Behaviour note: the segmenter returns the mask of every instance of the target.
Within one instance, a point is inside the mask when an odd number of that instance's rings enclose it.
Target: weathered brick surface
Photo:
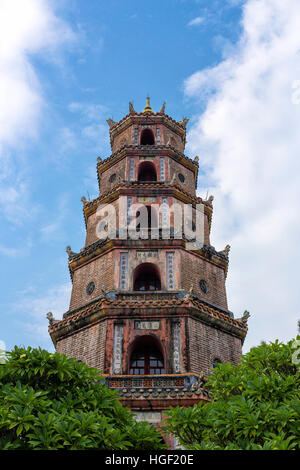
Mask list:
[[[167,127],[163,126],[162,129],[162,134],[163,134],[162,138],[162,142],[165,146],[169,144],[178,150],[183,153],[184,151],[184,144],[181,137]]]
[[[125,145],[135,145],[134,130],[138,128],[138,133],[137,144],[140,145],[142,132],[145,129],[149,129],[153,132],[154,136],[154,140],[155,144],[162,145],[171,145],[181,152],[185,151],[184,150],[184,143],[181,135],[176,132],[160,122],[161,120],[157,117],[155,118],[155,124],[153,124],[153,120],[146,124],[133,124],[122,130],[119,133],[114,139],[112,147],[112,153],[116,152],[120,148]],[[157,138],[157,129],[160,129],[160,139]]]
[[[130,356],[133,349],[135,340],[146,335],[154,337],[160,343],[165,362],[165,366],[168,373],[172,373],[171,340],[171,330],[170,321],[164,318],[160,319],[160,326],[159,330],[152,331],[146,330],[139,330],[135,329],[135,320],[141,320],[140,316],[124,321],[124,335],[122,353],[123,353],[122,368],[124,374],[129,374],[129,366]],[[112,373],[113,343],[113,337],[107,346],[106,369],[108,373]],[[155,314],[150,317],[152,321],[158,320]],[[149,320],[149,316],[146,316],[145,319]]]
[[[105,347],[107,324],[106,319],[104,321],[97,323],[74,333],[58,341],[56,348],[57,352],[84,362],[90,367],[94,367],[100,370],[104,370]]]
[[[143,240],[138,240],[132,245],[131,241],[124,241],[121,247],[111,249],[100,256],[87,262],[75,270],[73,276],[73,285],[70,305],[70,309],[75,309],[98,297],[102,294],[101,287],[105,286],[106,291],[120,289],[119,283],[120,253],[128,253],[127,289],[132,291],[134,287],[134,274],[137,267],[144,263],[151,263],[155,265],[159,273],[161,284],[161,290],[167,290],[167,253],[174,253],[174,291],[182,290],[189,291],[193,286],[193,294],[223,309],[228,309],[225,285],[225,273],[223,268],[192,252],[188,252],[179,246],[164,244],[157,242],[155,246],[145,248]],[[86,288],[90,282],[94,282],[95,290],[91,295],[87,295]],[[200,287],[200,280],[206,281],[209,291],[205,294]]]
[[[230,362],[237,365],[240,358],[242,345],[240,339],[226,332],[204,323],[200,320],[189,316],[181,317],[175,313],[171,316],[162,316],[160,311],[154,309],[150,312],[136,315],[133,313],[132,318],[125,318],[118,320],[114,318],[90,325],[58,341],[56,351],[85,362],[90,366],[102,370],[107,374],[113,374],[114,323],[122,321],[124,335],[122,343],[122,374],[130,374],[130,359],[136,340],[146,336],[155,339],[163,354],[166,374],[174,374],[173,351],[172,323],[177,320],[180,324],[181,347],[180,356],[180,373],[190,372],[207,375],[213,366],[213,362],[217,359],[222,362]],[[135,324],[136,320],[159,322],[159,330],[136,329]]]
[[[113,153],[118,149],[124,146],[125,145],[133,145],[133,134],[132,136],[133,130],[133,126],[129,127],[122,132],[119,133],[119,134],[114,140],[112,151]]]
[[[98,258],[93,260],[75,270],[73,277],[73,282],[70,306],[70,311],[88,303],[102,294],[101,288],[103,284],[106,290],[112,290],[114,286],[113,284],[114,270],[115,266],[112,252],[109,252]],[[95,289],[91,295],[88,295],[86,291],[87,286],[92,280],[95,284]]]
[[[193,287],[193,293],[201,298],[218,306],[224,309],[228,309],[227,302],[225,284],[225,275],[224,270],[220,267],[215,265],[211,262],[209,260],[203,259],[195,254],[187,252],[181,252],[181,257],[180,261],[181,269],[181,287],[186,290],[189,290],[192,285]],[[208,291],[205,295],[202,291],[199,284],[200,280],[205,280],[208,286]]]
[[[99,240],[99,230],[97,235],[97,227],[100,222],[102,218],[99,213],[101,208],[101,205],[99,205],[99,211],[97,214],[97,208],[95,208],[95,211],[88,216],[87,221],[87,228],[86,235],[85,246],[88,246],[95,242]],[[115,208],[116,220],[116,227],[120,226],[119,225],[119,200],[115,200],[109,203],[111,206]],[[105,211],[105,204],[103,204],[104,209]]]
[[[188,344],[189,370],[199,374],[201,373],[208,374],[213,365],[213,361],[217,359],[223,362],[230,362],[237,365],[240,358],[242,345],[241,340],[225,332],[211,326],[207,325],[196,319],[187,318]]]
[[[161,206],[164,198],[167,198],[169,206],[170,223],[170,227],[174,228],[174,209],[177,204],[181,208],[182,220],[181,218],[182,226],[182,232],[184,232],[184,202],[174,197],[169,197],[167,192],[164,194],[163,188],[157,196],[147,196],[147,191],[141,192],[142,196],[131,196],[132,200],[132,204],[148,206],[152,206],[159,224],[159,227],[162,227],[162,210]],[[94,210],[87,218],[87,226],[85,246],[89,246],[90,245],[98,240],[97,230],[97,226],[101,220],[101,218],[97,213],[97,206]],[[110,205],[114,207],[116,216],[116,227],[119,228],[119,223],[120,217],[126,220],[126,196],[121,196],[120,198],[110,202]],[[203,214],[204,220],[203,226],[204,228],[204,244],[209,245],[210,243],[210,232],[207,214]],[[195,207],[192,210],[192,217],[194,224],[196,221],[196,216]]]
[[[123,158],[116,164],[101,173],[100,180],[100,194],[103,194],[113,190],[120,182],[120,180],[125,180],[126,162],[126,158]],[[109,179],[114,175],[115,175],[114,180],[112,183]]]
[[[187,192],[192,195],[195,196],[195,180],[194,173],[190,170],[184,166],[177,162],[171,158],[169,158],[169,164],[170,172],[169,177],[171,181],[174,181],[178,187],[182,188],[183,191]],[[184,177],[185,178],[184,182],[181,182],[178,176],[179,174],[180,172]]]

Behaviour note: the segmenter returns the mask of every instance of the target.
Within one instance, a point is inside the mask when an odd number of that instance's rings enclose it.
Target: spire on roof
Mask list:
[[[164,101],[160,110],[161,111],[159,112],[164,114],[165,112],[165,108],[166,102]]]
[[[146,106],[142,112],[143,113],[149,113],[154,114],[154,113],[150,105],[150,98],[148,95],[146,99],[147,103]]]
[[[117,123],[110,118],[109,118],[106,120],[110,128],[112,127]]]
[[[129,103],[129,113],[132,114],[136,114],[136,112],[133,105],[131,101]]]
[[[187,124],[189,120],[189,118],[185,117],[180,121],[179,120],[179,124],[180,124],[185,127],[186,127]]]

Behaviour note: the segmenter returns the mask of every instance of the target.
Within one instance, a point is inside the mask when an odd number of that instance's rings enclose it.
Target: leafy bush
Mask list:
[[[250,450],[257,449],[288,450],[300,448],[300,374],[299,367],[292,362],[293,348],[293,340],[286,344],[276,342],[268,344],[262,344],[243,356],[239,366],[235,366],[229,363],[219,364],[214,368],[208,383],[213,400],[205,405],[200,403],[191,408],[171,408],[167,421],[167,432],[172,432],[186,449],[205,450]]]
[[[130,410],[122,406],[116,393],[108,388],[97,370],[89,367],[85,364],[57,353],[51,354],[45,350],[15,347],[13,351],[7,354],[7,361],[0,366],[0,449],[96,449],[125,450],[129,449],[152,450],[163,448],[162,439],[154,427],[146,423],[137,423]]]

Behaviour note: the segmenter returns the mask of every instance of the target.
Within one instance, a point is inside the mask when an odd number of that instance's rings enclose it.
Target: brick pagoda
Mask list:
[[[137,413],[137,419],[158,423],[170,405],[189,406],[209,399],[203,382],[216,362],[238,363],[247,329],[247,314],[237,320],[228,309],[225,285],[228,263],[229,246],[218,252],[210,243],[213,197],[204,200],[196,196],[199,158],[191,159],[184,155],[187,118],[177,122],[165,113],[165,105],[155,114],[151,108],[148,97],[145,109],[139,114],[129,103],[129,113],[118,122],[108,119],[112,156],[97,162],[97,173],[99,185],[99,197],[91,201],[82,198],[86,232],[85,246],[76,254],[67,246],[69,269],[73,285],[69,309],[59,321],[49,314],[49,332],[57,352],[73,357],[104,372],[109,387],[118,390],[122,403]],[[175,204],[192,206],[193,221],[198,203],[202,208],[204,243],[200,248],[191,250],[185,237],[177,238],[172,215],[170,233],[167,239],[162,233],[164,213]],[[118,229],[114,237],[98,239],[97,230],[99,220],[98,205],[125,209],[125,230]],[[140,225],[132,214],[132,209],[137,203],[146,207],[149,225],[154,226],[155,236],[151,237],[149,228]],[[143,238],[133,239],[126,235],[126,225],[136,223],[135,229],[144,233]]]

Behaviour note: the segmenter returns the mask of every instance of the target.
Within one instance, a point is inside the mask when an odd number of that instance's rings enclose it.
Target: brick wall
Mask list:
[[[188,355],[189,371],[197,373],[202,373],[207,374],[212,367],[214,359],[218,359],[224,362],[230,362],[236,365],[240,359],[241,351],[241,340],[227,333],[200,322],[196,319],[191,318],[187,318],[188,346]]]
[[[241,340],[227,333],[205,324],[198,320],[190,317],[181,318],[181,357],[180,361],[181,367],[180,373],[189,372],[207,375],[213,366],[213,361],[217,359],[223,362],[230,362],[236,365],[239,362],[242,350]],[[57,352],[81,360],[91,367],[95,367],[107,373],[112,373],[114,320],[104,320],[93,325],[87,327],[59,340],[56,347]],[[129,362],[135,339],[149,335],[157,339],[161,346],[165,361],[166,374],[174,373],[173,366],[172,335],[172,322],[176,317],[166,318],[157,317],[153,311],[152,313],[123,321],[122,364],[123,375],[129,373]],[[159,321],[160,325],[158,330],[152,331],[135,329],[135,322],[136,320]]]
[[[103,284],[106,290],[113,290],[114,265],[113,254],[111,251],[102,256],[80,267],[74,272],[73,278],[72,295],[71,293],[70,309],[74,309],[86,304],[87,303],[100,296],[102,292],[101,288]],[[86,291],[87,286],[90,282],[94,282],[95,288],[92,294],[88,295]]]
[[[125,180],[126,162],[126,158],[123,158],[114,165],[101,173],[100,176],[100,195],[101,195],[108,192],[108,191],[112,191],[118,184],[121,178],[121,180]],[[114,175],[116,175],[113,182],[110,182],[110,178]]]
[[[227,309],[227,302],[225,284],[225,274],[223,269],[211,263],[210,261],[203,259],[192,253],[182,251],[180,263],[181,267],[181,287],[186,290],[189,290],[192,285],[193,287],[193,293],[201,298],[222,308]],[[200,280],[205,280],[208,287],[208,291],[205,295],[202,291],[199,284]]]
[[[68,357],[72,357],[85,362],[88,366],[97,368],[100,370],[104,370],[106,328],[106,320],[103,321],[78,331],[69,336],[59,340],[56,346],[56,352],[67,355]]]
[[[184,153],[184,143],[180,135],[177,134],[168,128],[169,127],[162,126],[162,134],[161,143],[165,145],[169,143],[175,148],[181,152],[182,153]]]
[[[96,231],[97,226],[101,220],[101,217],[97,215],[97,209],[87,217],[87,228],[86,235],[85,246],[88,246],[95,242],[99,240]],[[119,200],[115,200],[110,203],[108,203],[115,207],[116,219],[116,226],[118,229],[119,221]],[[126,202],[124,202],[124,207],[126,207]]]
[[[138,145],[140,145],[140,142],[142,130],[148,128],[152,130],[155,139],[155,143],[161,145],[166,145],[169,143],[178,150],[183,153],[185,144],[184,143],[181,136],[166,126],[158,122],[154,124],[134,124],[128,127],[115,136],[112,148],[112,153],[114,153],[120,148],[125,145],[135,145],[134,136],[134,129],[137,128],[139,129],[138,140]],[[158,143],[156,139],[156,129],[160,127],[160,142]]]
[[[172,322],[173,318],[160,318],[161,311],[157,310],[143,315],[135,316],[131,319],[127,319],[123,321],[122,363],[122,374],[129,374],[129,362],[132,351],[133,353],[135,341],[141,337],[149,336],[158,341],[153,344],[160,344],[164,358],[166,373],[169,374],[174,373],[173,367],[172,334]],[[112,374],[113,354],[113,346],[114,340],[113,336],[114,326],[114,320],[109,320],[108,325],[108,331],[106,339],[106,358],[105,369],[106,373]],[[154,321],[159,322],[159,328],[155,330],[151,330],[135,329],[135,320]],[[185,327],[184,322],[181,322],[181,329],[182,341],[185,341]],[[182,354],[181,361],[181,372],[185,371],[185,362]]]
[[[134,144],[133,139],[133,130],[135,126],[129,126],[123,131],[118,134],[114,139],[113,145],[112,148],[112,153],[114,153],[120,148],[125,145],[132,145]]]
[[[184,191],[189,193],[193,196],[195,196],[195,180],[194,173],[190,170],[184,166],[170,158],[169,159],[169,179],[175,183],[179,187]],[[184,182],[181,182],[177,175],[180,173],[184,176],[185,179]],[[174,180],[173,180],[174,174],[176,175]]]

